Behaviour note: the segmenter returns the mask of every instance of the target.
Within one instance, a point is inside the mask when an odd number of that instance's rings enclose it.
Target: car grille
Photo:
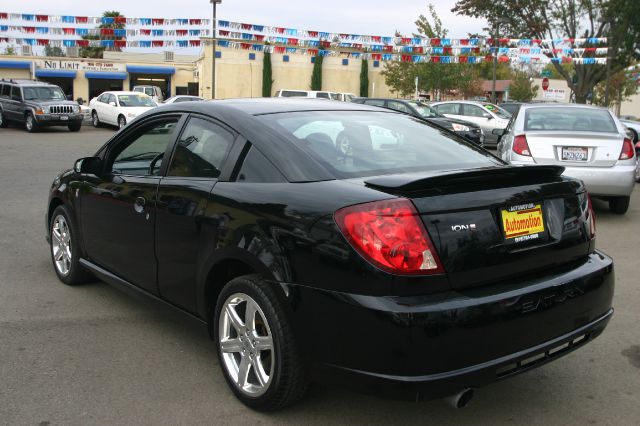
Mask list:
[[[73,106],[69,105],[57,105],[53,106],[49,106],[49,112],[52,114],[68,114],[73,113]]]

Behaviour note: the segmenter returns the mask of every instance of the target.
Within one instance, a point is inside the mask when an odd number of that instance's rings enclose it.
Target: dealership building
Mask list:
[[[68,57],[57,57],[0,55],[0,79],[34,79],[51,82],[61,87],[70,98],[76,100],[80,98],[86,102],[104,91],[113,90],[130,90],[137,85],[154,85],[160,87],[166,97],[186,94],[212,98],[211,86],[213,55],[213,46],[209,39],[204,39],[201,55],[178,55],[171,52],[152,53],[104,52],[103,59]],[[261,97],[262,91],[263,53],[231,48],[216,48],[216,98]],[[273,53],[272,61],[273,92],[282,89],[309,90],[314,63],[311,56],[296,54],[289,55]],[[361,60],[336,57],[325,57],[323,64],[323,90],[359,94]],[[383,68],[379,61],[369,61],[369,95],[374,96],[392,96],[380,73]]]

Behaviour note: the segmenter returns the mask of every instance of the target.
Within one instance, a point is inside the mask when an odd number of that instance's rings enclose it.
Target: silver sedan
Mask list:
[[[591,195],[608,200],[611,212],[624,215],[628,208],[631,194],[635,185],[636,156],[633,144],[624,127],[614,115],[608,110],[585,105],[534,104],[523,106],[512,119],[505,130],[494,129],[494,135],[501,137],[497,153],[503,160],[516,165],[560,165],[565,167],[564,175],[583,180]]]

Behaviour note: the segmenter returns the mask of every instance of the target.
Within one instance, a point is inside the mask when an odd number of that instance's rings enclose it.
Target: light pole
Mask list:
[[[497,104],[496,87],[496,73],[498,57],[499,43],[499,24],[508,22],[504,19],[499,19],[495,21],[494,41],[493,45],[494,45],[493,65],[492,82],[492,100],[494,104]]]
[[[222,0],[210,0],[213,9],[212,30],[212,44],[213,48],[212,61],[212,72],[211,93],[212,99],[215,99],[216,91],[215,93],[216,83],[216,55],[217,33],[216,35],[217,27],[217,5],[222,3]]]

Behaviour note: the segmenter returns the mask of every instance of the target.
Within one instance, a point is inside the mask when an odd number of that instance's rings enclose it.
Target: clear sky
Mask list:
[[[293,1],[289,0],[224,0],[218,7],[218,18],[232,21],[326,32],[392,36],[396,30],[408,35],[415,31],[414,22],[421,13],[426,15],[428,2],[433,3],[451,38],[464,38],[469,33],[481,33],[486,22],[456,15],[450,12],[456,0],[316,0],[312,1],[306,0]],[[103,1],[71,0],[24,0],[12,2],[5,1],[0,11],[12,13],[36,13],[58,15],[99,16],[104,10],[116,10],[128,17],[191,18],[207,18],[211,16],[211,6],[208,0],[176,0],[172,1],[116,0]]]

